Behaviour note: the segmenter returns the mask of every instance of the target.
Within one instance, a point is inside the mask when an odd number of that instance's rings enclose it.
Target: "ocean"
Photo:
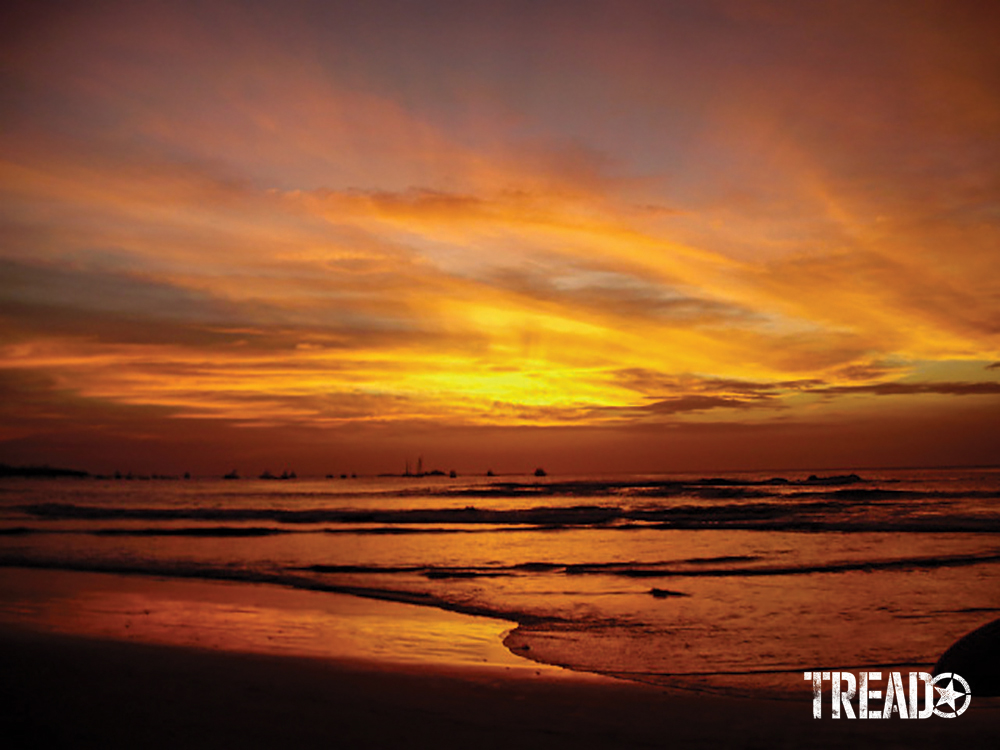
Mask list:
[[[645,682],[727,692],[803,690],[803,670],[930,667],[956,639],[1000,615],[1000,469],[910,470],[693,475],[388,477],[272,480],[0,479],[0,565],[9,568],[50,568],[279,586],[389,600],[509,621],[504,643],[511,652],[532,661]]]

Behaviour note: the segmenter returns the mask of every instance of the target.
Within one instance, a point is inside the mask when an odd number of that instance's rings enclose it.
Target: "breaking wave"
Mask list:
[[[1000,533],[1000,516],[951,514],[923,512],[919,504],[909,503],[902,509],[890,502],[900,498],[883,490],[847,490],[845,495],[811,494],[804,500],[790,495],[763,502],[657,505],[612,504],[505,508],[479,508],[470,505],[463,508],[355,509],[303,508],[112,507],[66,503],[38,503],[13,506],[9,509],[38,520],[97,521],[118,521],[236,523],[270,522],[282,525],[277,528],[227,531],[216,526],[215,534],[281,533],[283,526],[337,524],[341,527],[325,531],[340,533],[353,531],[359,533],[392,533],[391,527],[434,526],[532,527],[538,529],[597,527],[626,530],[643,529],[732,529],[776,531],[968,532],[973,533]],[[213,535],[211,531],[164,529],[160,533]],[[127,534],[158,533],[154,529],[105,532]]]

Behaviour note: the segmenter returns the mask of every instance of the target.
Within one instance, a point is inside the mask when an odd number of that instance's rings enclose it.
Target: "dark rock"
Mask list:
[[[973,697],[1000,696],[1000,618],[983,626],[965,635],[952,645],[939,659],[933,670],[934,675],[950,672],[960,674],[969,684]]]

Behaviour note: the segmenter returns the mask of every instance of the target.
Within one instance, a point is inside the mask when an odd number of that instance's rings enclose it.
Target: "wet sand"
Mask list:
[[[961,718],[918,721],[818,721],[811,719],[811,695],[804,681],[801,701],[735,698],[650,687],[630,682],[576,675],[560,670],[487,660],[478,665],[470,659],[416,659],[294,655],[284,651],[268,652],[158,643],[92,634],[85,636],[28,619],[18,625],[10,619],[0,629],[0,713],[7,747],[376,747],[594,748],[649,747],[912,747],[940,742],[967,748],[993,747],[1000,722],[998,699],[978,700]],[[122,585],[142,587],[155,598],[157,590],[177,594],[172,582],[135,578]],[[31,578],[33,587],[46,578],[56,588],[81,580],[53,572]]]

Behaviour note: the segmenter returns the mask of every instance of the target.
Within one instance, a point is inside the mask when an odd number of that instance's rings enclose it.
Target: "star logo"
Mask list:
[[[971,690],[969,685],[960,675],[953,673],[943,673],[936,676],[931,683],[939,695],[932,711],[935,715],[945,718],[953,718],[962,714],[968,707],[971,702]],[[950,710],[939,710],[943,706],[948,706]],[[961,705],[957,705],[960,701]]]

